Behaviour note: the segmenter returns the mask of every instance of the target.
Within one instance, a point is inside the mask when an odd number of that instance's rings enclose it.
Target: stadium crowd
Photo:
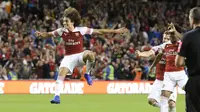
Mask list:
[[[160,44],[162,41],[162,35],[165,30],[168,23],[176,23],[182,27],[189,29],[188,16],[188,12],[191,7],[194,6],[192,1],[188,0],[177,2],[156,1],[152,2],[126,0],[69,0],[71,1],[63,0],[14,0],[8,1],[0,0],[0,75],[0,79],[5,80],[34,79],[55,79],[58,73],[58,68],[61,60],[65,53],[62,38],[57,36],[54,40],[51,38],[44,40],[36,38],[34,34],[36,30],[43,31],[52,31],[62,26],[62,17],[64,9],[70,6],[75,7],[80,13],[82,17],[81,25],[93,28],[118,28],[124,26],[128,28],[130,32],[122,35],[114,35],[112,34],[96,36],[98,35],[85,35],[84,38],[85,49],[90,49],[96,53],[96,64],[93,73],[93,77],[98,80],[101,79],[110,80],[104,77],[110,65],[114,68],[114,80],[153,80],[155,76],[151,75],[152,77],[147,76],[148,72],[148,68],[151,63],[152,58],[144,59],[138,59],[134,54],[135,50],[139,50],[143,51],[151,49],[151,47]],[[66,77],[72,79],[80,79],[81,77],[82,68],[75,68],[72,76]]]

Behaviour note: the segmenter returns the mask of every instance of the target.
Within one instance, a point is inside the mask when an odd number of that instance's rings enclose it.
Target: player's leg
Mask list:
[[[86,65],[86,73],[84,74],[85,78],[86,79],[88,84],[91,85],[92,85],[92,80],[90,76],[91,71],[95,63],[95,56],[94,52],[87,50],[85,51],[84,52],[82,58],[83,62],[84,61]]]
[[[176,112],[176,102],[170,99],[169,100],[168,105],[169,103],[169,112]]]
[[[160,108],[160,103],[156,100],[152,98],[148,98],[148,103],[154,107],[156,107]]]
[[[169,99],[169,103],[168,101],[169,105],[169,112],[176,112],[176,102],[177,96],[177,92],[176,87],[173,92],[170,96]]]
[[[184,89],[185,86],[188,79],[186,73],[185,75],[185,71],[177,71],[179,72],[175,72],[173,73],[177,75],[174,75],[173,79],[175,80],[180,88]],[[170,95],[171,100],[169,102],[169,112],[176,112],[175,103],[177,95],[177,93],[176,88],[171,96]]]
[[[55,95],[53,99],[54,100],[49,101],[53,104],[59,104],[60,102],[60,94],[62,90],[63,86],[63,83],[66,76],[67,75],[72,73],[74,68],[76,65],[77,56],[76,55],[72,55],[70,56],[65,56],[61,62],[59,69],[58,77],[56,81],[55,88]]]
[[[177,76],[176,81],[177,79],[177,85],[184,90],[185,90],[185,86],[188,80],[188,76],[186,74],[184,70],[182,71],[177,72]]]
[[[63,84],[63,82],[67,74],[70,73],[69,69],[65,67],[61,67],[59,70],[59,74],[57,80],[56,79],[55,91],[55,95],[53,100],[51,100],[51,103],[54,104],[59,104],[60,102],[60,94],[62,90]]]
[[[161,106],[161,112],[169,112],[169,106],[168,101],[169,103],[169,98],[173,92],[176,85],[176,82],[175,81],[171,79],[171,75],[174,75],[172,71],[172,73],[170,72],[165,72],[164,77],[162,90],[161,95],[161,104],[160,102]]]
[[[161,112],[169,112],[169,103],[168,105],[169,98],[172,93],[171,91],[166,90],[162,90],[161,95],[161,104],[160,102],[161,106]]]
[[[153,106],[155,107],[159,107],[160,109],[160,99],[162,84],[163,82],[160,80],[156,79],[153,84],[152,87],[151,91],[148,96],[148,103]]]

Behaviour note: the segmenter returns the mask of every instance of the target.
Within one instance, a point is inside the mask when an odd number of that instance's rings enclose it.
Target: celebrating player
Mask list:
[[[156,79],[153,84],[152,87],[152,89],[150,93],[149,94],[148,99],[148,103],[153,106],[156,107],[160,107],[160,99],[161,91],[163,83],[164,74],[165,68],[165,57],[163,56],[160,61],[157,57],[154,61],[150,68],[150,72],[152,68],[156,65]],[[136,55],[139,57],[148,57],[153,56],[157,53],[159,49],[162,44],[161,45],[152,47],[152,49],[148,51],[140,52],[141,51],[136,51]],[[172,109],[175,109],[175,104],[177,95],[175,91],[171,96],[170,99],[169,104],[170,104]],[[169,35],[167,31],[165,31],[163,35],[163,43],[168,42],[170,40]]]
[[[64,11],[63,24],[64,28],[58,28],[57,30],[50,32],[37,32],[34,34],[38,37],[46,38],[53,37],[61,36],[65,44],[66,53],[60,65],[59,70],[59,75],[56,81],[55,94],[54,99],[50,101],[53,104],[59,104],[60,102],[60,93],[62,88],[63,82],[64,79],[67,74],[71,74],[73,71],[74,67],[78,66],[82,66],[86,64],[86,71],[85,75],[84,75],[89,85],[92,85],[92,80],[90,76],[90,73],[93,65],[95,61],[95,56],[93,52],[88,50],[84,51],[83,48],[83,35],[88,34],[90,35],[93,34],[116,33],[118,34],[120,33],[124,33],[128,31],[126,28],[114,29],[116,30],[108,29],[95,29],[84,27],[77,27],[80,23],[81,19],[80,15],[76,9],[71,7],[69,7]]]
[[[160,57],[164,54],[165,57],[166,55],[166,64],[164,76],[163,85],[161,96],[161,112],[173,112],[176,110],[172,110],[168,109],[169,107],[168,103],[170,95],[172,94],[174,89],[176,86],[177,84],[180,88],[184,89],[185,86],[187,82],[188,78],[184,70],[184,67],[176,67],[175,64],[175,58],[177,54],[180,44],[179,37],[175,34],[176,30],[175,30],[174,26],[169,30],[170,38],[170,42],[165,43],[160,47],[163,51],[163,52],[158,54],[158,57]]]

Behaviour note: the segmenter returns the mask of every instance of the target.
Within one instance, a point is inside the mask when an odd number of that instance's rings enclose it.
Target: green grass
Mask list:
[[[0,95],[0,112],[159,112],[159,109],[151,106],[147,104],[147,95],[62,95],[61,98],[62,101],[60,105],[50,105],[49,100],[54,96],[52,95]],[[177,106],[177,112],[184,112],[185,106],[184,95],[178,95]]]

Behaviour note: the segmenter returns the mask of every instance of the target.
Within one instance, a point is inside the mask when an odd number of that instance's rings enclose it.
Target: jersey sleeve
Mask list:
[[[54,37],[62,36],[63,30],[62,28],[58,28],[58,29],[51,32]]]
[[[159,50],[160,48],[161,50],[161,46],[159,45],[157,46],[155,46],[151,48],[154,52],[156,54]]]
[[[163,43],[157,46],[152,47],[152,51],[153,50],[155,54],[159,52],[161,49],[161,51],[164,50],[164,49],[167,43],[168,45],[170,42],[166,42],[166,43]]]
[[[77,27],[77,28],[80,32],[82,35],[89,34],[90,36],[93,32],[93,29],[92,28],[84,27]]]

